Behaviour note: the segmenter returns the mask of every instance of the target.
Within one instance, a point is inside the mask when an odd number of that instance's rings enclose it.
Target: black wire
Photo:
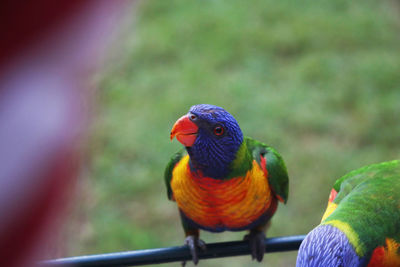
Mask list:
[[[48,267],[52,266],[57,267],[65,266],[76,267],[101,266],[103,267],[118,266],[132,266],[164,263],[180,261],[191,261],[191,256],[187,246],[172,247],[122,252],[83,256],[43,261],[38,265]],[[207,250],[203,251],[199,250],[199,259],[204,259],[225,257],[238,256],[250,254],[249,242],[245,241],[234,241],[232,242],[224,242],[207,244]],[[280,252],[297,250],[305,236],[300,234],[299,236],[287,236],[283,237],[267,238],[265,242],[266,246],[266,253],[273,252]]]

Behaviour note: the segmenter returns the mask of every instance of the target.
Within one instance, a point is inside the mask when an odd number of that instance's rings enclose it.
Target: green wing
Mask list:
[[[284,162],[281,156],[276,150],[269,146],[263,143],[248,137],[245,137],[246,142],[247,146],[253,157],[261,166],[261,162],[260,153],[266,160],[266,168],[268,172],[268,181],[274,192],[277,195],[281,198],[284,203],[286,203],[288,198],[288,183],[289,183],[287,170]]]
[[[167,188],[167,193],[169,201],[170,200],[172,200],[172,191],[171,187],[172,173],[175,166],[182,158],[185,154],[185,150],[183,147],[182,149],[175,153],[171,158],[165,169],[164,176],[165,183]]]

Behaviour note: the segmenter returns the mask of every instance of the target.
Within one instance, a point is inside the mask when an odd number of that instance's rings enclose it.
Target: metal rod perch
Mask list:
[[[111,253],[95,255],[81,256],[43,261],[40,266],[53,267],[64,267],[68,266],[72,267],[107,266],[132,266],[173,262],[186,260],[190,262],[191,256],[187,246],[172,247],[151,249]],[[247,241],[235,241],[231,242],[224,242],[207,244],[207,251],[199,251],[199,259],[204,259],[225,257],[238,256],[250,254],[250,249]],[[266,246],[266,253],[275,252],[282,252],[296,250],[298,249],[305,236],[299,235],[297,236],[291,236],[267,238],[265,242]]]

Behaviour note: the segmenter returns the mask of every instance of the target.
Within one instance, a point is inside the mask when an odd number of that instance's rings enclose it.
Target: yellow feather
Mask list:
[[[360,242],[358,234],[356,233],[348,223],[337,220],[330,220],[330,221],[322,223],[324,225],[328,224],[333,226],[337,228],[343,232],[347,237],[355,249],[356,253],[361,257],[364,257],[365,253],[365,248]]]
[[[329,202],[325,212],[321,220],[322,223],[337,207],[337,204],[333,202]]]

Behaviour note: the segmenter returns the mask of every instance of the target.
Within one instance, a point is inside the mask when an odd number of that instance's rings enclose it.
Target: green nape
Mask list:
[[[236,153],[236,156],[233,162],[231,163],[230,168],[231,170],[229,174],[226,178],[229,179],[235,177],[244,176],[248,170],[252,167],[252,157],[249,151],[247,144],[248,143],[244,140]]]
[[[351,172],[341,178],[336,182],[334,187],[338,194],[333,202],[339,205],[334,212],[322,223],[325,224],[330,224],[340,229],[347,234],[352,245],[356,248],[357,254],[361,257],[368,256],[377,245],[385,245],[385,238],[391,238],[400,243],[400,214],[399,210],[400,204],[400,160],[393,161],[370,165]]]

